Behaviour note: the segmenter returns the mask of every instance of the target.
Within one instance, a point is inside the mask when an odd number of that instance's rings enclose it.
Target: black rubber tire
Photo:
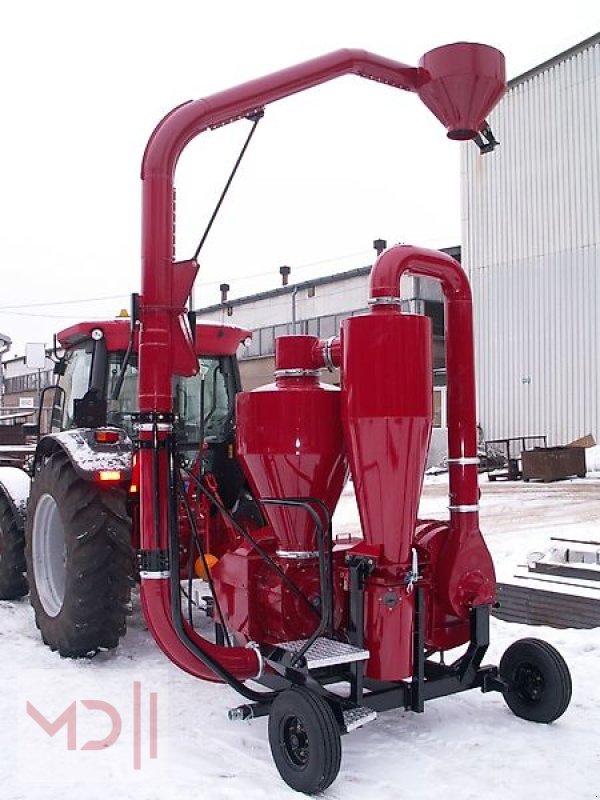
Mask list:
[[[283,780],[293,789],[308,794],[315,794],[323,791],[333,783],[339,772],[341,760],[341,744],[340,729],[332,709],[325,699],[307,689],[298,687],[286,690],[276,697],[270,710],[268,726],[269,743],[275,764]]]
[[[2,491],[0,491],[0,600],[13,600],[25,596],[28,592],[27,581],[24,574],[26,568],[24,551],[25,547],[23,522],[12,505]]]
[[[499,667],[500,677],[508,684],[503,697],[514,714],[524,719],[540,723],[550,723],[559,718],[568,707],[572,692],[571,676],[567,665],[560,653],[549,643],[533,638],[525,638],[512,643],[502,657]]]
[[[126,631],[126,619],[131,610],[130,599],[135,560],[131,544],[131,520],[126,510],[126,492],[123,488],[101,486],[79,477],[65,454],[59,451],[50,457],[34,475],[25,529],[27,573],[36,623],[46,644],[62,656],[75,658],[92,655],[100,650],[115,648]],[[51,495],[58,509],[65,536],[65,589],[60,610],[53,617],[46,613],[37,587],[33,554],[33,530],[38,502],[45,495]]]

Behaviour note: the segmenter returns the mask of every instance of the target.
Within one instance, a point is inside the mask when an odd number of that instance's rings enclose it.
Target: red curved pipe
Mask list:
[[[180,668],[192,675],[209,681],[220,682],[220,678],[197,657],[186,648],[177,635],[172,625],[169,578],[153,580],[143,580],[142,585],[141,596],[143,612],[149,628],[161,650]],[[240,647],[226,648],[218,646],[196,633],[184,622],[187,634],[193,643],[224,666],[240,681],[256,678],[260,670],[260,666],[255,650]]]
[[[441,252],[405,245],[398,245],[384,252],[374,264],[370,277],[370,297],[374,299],[384,297],[400,298],[400,282],[402,275],[407,273],[433,278],[441,282],[445,300],[447,380],[448,454],[449,460],[477,457],[474,361],[471,290],[467,277],[458,262],[448,255]],[[456,476],[457,470],[450,470],[450,506],[476,506],[478,502],[477,469],[475,463],[461,475]]]
[[[407,273],[434,278],[441,282],[445,300],[445,329],[446,351],[450,528],[453,534],[449,540],[446,554],[448,590],[451,604],[456,611],[462,613],[466,604],[473,605],[492,602],[495,594],[495,580],[492,562],[479,530],[478,504],[479,500],[476,413],[475,373],[471,290],[467,277],[459,263],[445,253],[399,244],[383,253],[373,267],[370,277],[370,295],[372,299],[385,297],[400,298],[400,278]]]

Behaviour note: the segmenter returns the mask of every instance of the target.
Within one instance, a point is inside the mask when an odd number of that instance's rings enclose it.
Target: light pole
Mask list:
[[[4,334],[0,333],[0,409],[3,409],[4,386],[4,376],[3,355],[10,350],[12,343],[11,338]]]
[[[292,334],[296,335],[296,303],[298,288],[296,284],[292,289]],[[282,286],[288,286],[289,278],[291,271],[291,266],[283,265],[278,269],[282,278]]]

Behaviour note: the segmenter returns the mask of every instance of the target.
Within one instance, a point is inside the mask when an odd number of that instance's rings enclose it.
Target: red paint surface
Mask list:
[[[80,322],[60,332],[57,336],[58,340],[63,347],[73,346],[90,338],[93,329],[99,329],[103,331],[108,351],[126,350],[129,342],[130,332],[130,322],[127,318],[119,320]],[[197,355],[235,355],[239,346],[246,338],[251,336],[251,332],[235,326],[227,326],[203,322],[196,325],[195,346]],[[134,341],[134,351],[137,351],[137,335]]]
[[[460,42],[434,49],[423,56],[419,62],[419,67],[427,77],[418,90],[420,98],[448,130],[447,137],[457,140],[470,139],[480,131],[484,120],[506,91],[505,63],[503,54],[490,46]]]
[[[314,497],[324,502],[332,514],[337,504],[347,473],[340,416],[340,392],[333,387],[320,384],[316,378],[278,378],[276,383],[237,396],[236,410],[237,428],[237,452],[240,463],[256,498],[275,498]],[[317,549],[314,523],[305,510],[265,506],[263,510],[277,538],[279,550],[312,551]]]
[[[411,556],[411,546],[432,424],[432,382],[431,321],[427,317],[401,314],[396,306],[387,306],[379,310],[345,319],[342,325],[342,416],[350,466],[359,510],[365,543],[381,547],[382,564],[407,564]]]

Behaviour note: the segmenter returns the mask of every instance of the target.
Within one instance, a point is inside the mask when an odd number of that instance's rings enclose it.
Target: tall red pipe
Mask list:
[[[471,291],[467,277],[458,262],[445,253],[399,244],[383,253],[373,267],[370,278],[370,298],[400,298],[400,278],[406,273],[434,278],[441,282],[445,300],[445,323],[447,392],[450,535],[445,550],[444,561],[450,604],[461,617],[467,606],[492,602],[495,594],[493,563],[479,531],[478,503],[479,499],[476,414],[475,374]]]
[[[432,72],[424,67],[416,68],[360,50],[340,50],[176,108],[159,123],[147,145],[142,167],[143,192],[142,251],[142,294],[140,302],[139,390],[140,412],[153,420],[142,425],[139,436],[142,442],[166,438],[169,432],[169,415],[172,407],[171,384],[173,374],[193,374],[195,361],[190,337],[184,326],[183,300],[195,277],[189,263],[174,265],[174,210],[173,181],[176,164],[185,146],[202,131],[242,118],[274,101],[346,74],[354,74],[409,91],[418,91],[431,107],[431,93],[438,99],[434,113],[453,131],[456,95],[461,99],[461,125],[473,131],[479,130],[490,108],[479,101],[465,102],[471,95],[472,74],[482,71],[503,87],[505,61],[499,52],[481,45],[458,43],[441,49],[446,58],[435,58]],[[154,476],[154,455],[150,447],[140,449],[141,549],[148,552],[168,549],[169,466],[162,450],[157,461],[158,476]],[[183,644],[178,643],[171,623],[167,576],[156,569],[142,575],[142,596],[146,620],[154,636],[172,659],[199,677],[213,679],[213,674],[199,659],[194,662]],[[224,647],[219,656],[221,663],[239,678],[257,671],[259,666],[256,652]],[[443,69],[453,64],[452,53],[461,63],[462,82],[453,69],[450,92],[444,81]],[[158,492],[153,491],[157,478]]]

